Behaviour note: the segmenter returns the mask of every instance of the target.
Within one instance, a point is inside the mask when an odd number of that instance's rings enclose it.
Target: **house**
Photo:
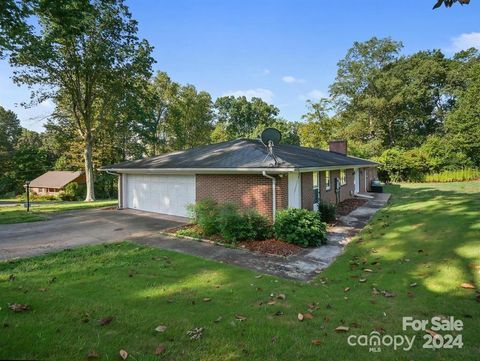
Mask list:
[[[30,182],[30,190],[34,193],[38,195],[56,195],[63,190],[66,185],[70,183],[75,182],[80,184],[85,183],[85,175],[80,171],[49,171],[36,178]]]
[[[105,171],[118,173],[119,177],[119,208],[129,208],[180,216],[188,216],[187,205],[208,197],[212,198],[220,203],[233,202],[243,208],[253,208],[271,219],[275,218],[276,210],[291,207],[315,209],[317,201],[338,202],[353,197],[356,193],[369,192],[371,180],[377,178],[377,163],[359,158],[347,156],[347,141],[335,141],[330,143],[330,151],[285,144],[279,144],[273,147],[276,163],[269,153],[269,149],[258,139],[238,139],[143,159],[128,161],[101,168]]]

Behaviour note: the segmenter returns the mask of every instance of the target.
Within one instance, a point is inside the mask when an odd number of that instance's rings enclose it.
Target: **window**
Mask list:
[[[346,185],[347,182],[346,177],[346,172],[345,170],[341,170],[340,173],[340,185],[342,186]]]
[[[325,171],[325,190],[327,190],[327,191],[331,189],[330,176],[330,171]]]
[[[317,172],[313,172],[313,204],[318,204],[319,202],[319,173]]]

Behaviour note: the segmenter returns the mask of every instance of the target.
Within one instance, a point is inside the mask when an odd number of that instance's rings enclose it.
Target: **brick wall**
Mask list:
[[[330,170],[330,182],[331,186],[329,192],[325,188],[326,181],[325,180],[325,171],[320,172],[320,199],[325,202],[334,203],[336,202],[335,183],[335,178],[340,178],[340,170]],[[346,176],[347,184],[340,188],[340,202],[348,198],[352,198],[350,192],[354,193],[354,180],[353,169],[346,169]]]
[[[196,174],[196,201],[211,197],[219,203],[235,203],[242,209],[254,208],[260,213],[272,219],[272,180],[261,175],[251,174],[246,175],[242,174]],[[286,175],[282,177],[277,176],[276,185],[276,205],[277,209],[288,208],[288,178]]]

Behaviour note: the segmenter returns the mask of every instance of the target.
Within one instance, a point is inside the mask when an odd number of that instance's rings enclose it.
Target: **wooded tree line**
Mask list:
[[[429,171],[480,165],[479,124],[480,64],[478,50],[472,49],[447,57],[439,50],[423,51],[407,56],[401,54],[402,44],[394,40],[373,38],[365,42],[356,42],[339,63],[337,76],[330,88],[330,98],[307,102],[308,109],[301,122],[291,122],[279,117],[279,109],[258,98],[224,96],[213,101],[210,93],[172,81],[166,73],[153,74],[152,46],[147,41],[137,37],[137,24],[122,0],[6,0],[1,3],[0,34],[0,56],[7,58],[15,71],[13,79],[17,84],[33,87],[31,105],[50,99],[55,103],[55,110],[45,126],[46,131],[40,134],[21,128],[14,113],[0,108],[0,194],[20,190],[24,181],[31,179],[49,169],[84,169],[87,176],[87,200],[95,199],[94,184],[101,198],[115,193],[115,178],[95,171],[101,165],[242,137],[256,137],[264,127],[273,126],[282,130],[285,142],[323,148],[331,138],[343,138],[349,141],[351,154],[385,162],[386,175],[394,179],[410,179]]]

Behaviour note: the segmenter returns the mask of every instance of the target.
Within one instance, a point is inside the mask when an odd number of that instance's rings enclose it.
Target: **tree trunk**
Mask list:
[[[85,140],[85,147],[84,154],[85,164],[86,186],[86,195],[85,202],[91,202],[95,200],[94,187],[93,161],[92,158],[92,145],[93,141],[91,136],[87,136]]]

